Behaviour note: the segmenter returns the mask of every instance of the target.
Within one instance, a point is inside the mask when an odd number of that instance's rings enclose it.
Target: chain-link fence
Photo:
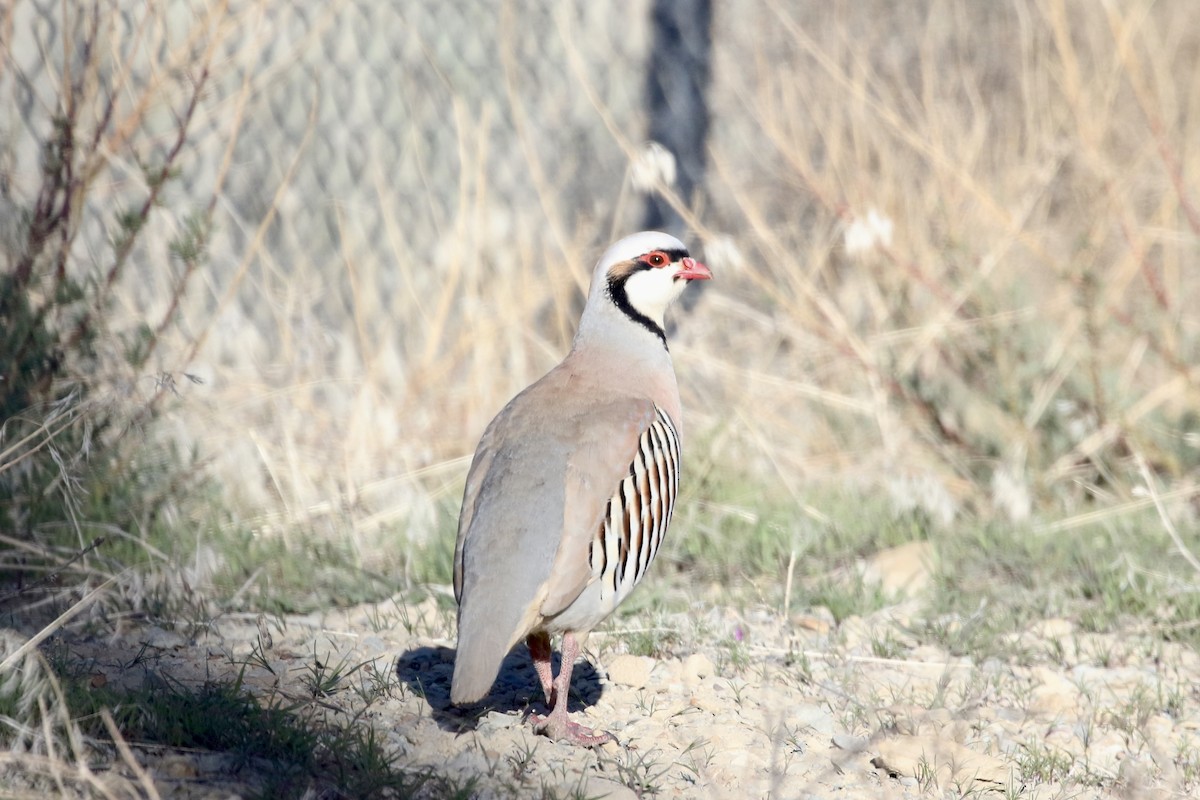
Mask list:
[[[707,361],[684,372],[683,393],[704,394],[694,416],[761,424],[733,456],[774,468],[784,457],[799,474],[825,475],[829,464],[886,475],[911,468],[917,451],[957,496],[986,496],[997,463],[1017,474],[1045,470],[1055,485],[1120,438],[1110,431],[1076,440],[1076,417],[1095,428],[1124,386],[1127,361],[1119,343],[1145,336],[1156,374],[1146,385],[1185,375],[1195,331],[1175,301],[1193,285],[1184,264],[1195,237],[1193,91],[1195,37],[1185,0],[1102,9],[1082,0],[991,3],[758,1],[713,3],[704,174],[683,188],[690,242],[717,268],[715,284],[701,335]],[[565,349],[590,260],[614,235],[638,229],[646,218],[642,187],[672,170],[640,170],[645,143],[689,118],[649,89],[648,71],[660,46],[654,2],[366,2],[164,0],[163,5],[101,0],[103,85],[134,106],[134,86],[176,85],[142,115],[132,150],[102,153],[112,179],[91,195],[76,264],[112,237],[123,198],[144,193],[145,171],[129,151],[151,160],[170,147],[188,86],[211,64],[170,197],[124,287],[133,313],[159,319],[182,268],[161,255],[190,208],[215,195],[209,263],[191,282],[177,327],[184,355],[192,338],[208,337],[198,357],[228,381],[252,379],[259,423],[309,441],[313,473],[327,468],[313,408],[328,415],[327,435],[342,436],[344,419],[359,420],[366,466],[347,475],[393,473],[463,452],[496,406]],[[3,14],[6,57],[0,79],[0,223],[9,231],[39,177],[40,147],[53,125],[64,74],[91,4],[15,0]],[[1059,319],[1090,331],[1110,317],[1120,335],[1063,337]],[[305,403],[271,405],[276,386],[315,388]],[[496,308],[520,302],[521,310],[504,319]]]
[[[220,208],[230,219],[218,231],[252,231],[273,203],[283,211],[266,247],[278,262],[355,258],[345,247],[368,247],[386,240],[380,216],[389,212],[401,220],[407,253],[420,260],[432,259],[461,202],[485,203],[501,228],[541,202],[553,204],[553,214],[561,220],[610,215],[624,177],[626,157],[606,124],[618,127],[632,142],[641,139],[645,55],[648,33],[647,2],[624,2],[619,10],[589,2],[494,3],[483,0],[447,2],[258,2],[234,0],[227,11],[237,28],[224,39],[205,100],[206,124],[189,142],[184,171],[188,191],[202,197],[218,172],[233,113],[241,113],[231,168],[221,190]],[[18,114],[3,123],[16,160],[15,180],[37,178],[37,146],[53,111],[62,49],[63,5],[49,0],[16,2],[11,33],[14,69],[3,77],[4,109]],[[115,49],[137,46],[159,32],[139,30],[138,4],[130,4],[108,43]],[[202,12],[194,2],[172,0],[163,21],[185,30]],[[352,219],[358,236],[342,236],[339,215]],[[297,164],[278,198],[274,196],[294,157]],[[251,88],[243,111],[236,106],[244,82]],[[378,199],[382,190],[395,200],[385,211]],[[67,11],[87,18],[86,7]],[[476,196],[463,198],[466,185]]]

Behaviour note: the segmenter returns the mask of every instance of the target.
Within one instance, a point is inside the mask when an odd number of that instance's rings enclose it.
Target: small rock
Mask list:
[[[994,716],[996,720],[1007,723],[1019,724],[1023,721],[1025,716],[1021,710],[1012,706],[1003,705],[994,710]]]
[[[498,711],[491,711],[484,716],[478,723],[478,730],[501,730],[520,727],[524,724],[519,716]]]
[[[688,710],[689,706],[687,703],[672,699],[669,699],[656,707],[651,714],[651,718],[661,720],[672,720]]]
[[[985,660],[981,666],[981,670],[985,675],[992,676],[1002,675],[1007,672],[1007,665],[999,659],[994,657],[990,657]]]
[[[1148,719],[1142,730],[1148,744],[1156,751],[1172,751],[1178,749],[1178,745],[1175,739],[1174,724],[1170,717],[1162,714],[1156,714]]]
[[[656,662],[653,658],[645,656],[635,656],[627,654],[622,654],[613,659],[607,667],[608,679],[614,684],[636,688],[642,688],[646,686]]]
[[[1034,625],[1031,630],[1037,636],[1044,639],[1060,639],[1068,637],[1075,630],[1075,626],[1071,621],[1064,619],[1048,619]]]
[[[621,740],[640,749],[649,751],[659,742],[666,740],[667,734],[666,728],[662,721],[651,717],[641,716],[633,718],[621,731]]]
[[[942,788],[955,787],[958,791],[976,784],[981,788],[991,788],[1009,786],[1012,770],[1006,762],[998,758],[974,751],[955,742],[932,736],[900,736],[878,742],[875,749],[878,754],[872,761],[875,766],[897,776],[906,776],[920,779],[933,773]]]
[[[833,730],[834,722],[832,715],[822,706],[814,704],[799,703],[790,705],[787,709],[786,719],[789,726],[796,730],[809,731],[815,734],[831,735]]]
[[[714,730],[710,740],[718,751],[718,757],[728,756],[732,751],[760,749],[760,745],[764,744],[764,737],[756,731],[752,731],[736,721],[737,717],[733,715],[724,715],[715,720]]]
[[[930,585],[935,554],[932,543],[927,541],[917,541],[879,551],[868,558],[862,568],[862,581],[869,586],[879,586],[886,595],[893,597],[902,595],[913,596],[922,592]]]
[[[874,633],[870,625],[860,616],[854,615],[844,619],[840,626],[841,635],[846,647],[852,651],[856,649],[865,650],[869,648],[874,638]]]
[[[197,778],[199,774],[198,766],[193,759],[183,756],[167,756],[158,766],[158,771],[167,778],[178,780],[185,780]]]
[[[654,677],[669,685],[677,684],[682,682],[684,678],[684,669],[683,664],[678,658],[671,658],[658,662],[654,669]]]
[[[817,616],[806,614],[798,614],[791,617],[792,624],[801,629],[813,632],[822,635],[828,634],[832,628],[833,624],[832,620],[828,620]]]
[[[1121,763],[1118,772],[1118,781],[1126,787],[1129,793],[1125,796],[1132,797],[1141,797],[1150,796],[1147,792],[1148,787],[1153,784],[1151,765],[1146,764],[1135,758],[1125,758]]]
[[[940,664],[949,662],[951,660],[949,655],[946,650],[932,645],[921,645],[914,648],[908,653],[907,658],[913,661],[917,661]]]
[[[998,711],[994,706],[984,705],[974,708],[974,718],[980,722],[984,723],[988,723],[998,719]]]
[[[1034,678],[1039,682],[1032,691],[1028,709],[1029,714],[1046,719],[1069,717],[1074,718],[1080,710],[1081,703],[1078,688],[1060,674],[1048,668],[1040,667],[1034,670]]]
[[[695,653],[687,657],[683,664],[683,680],[690,685],[695,685],[703,679],[715,675],[715,666],[709,657],[701,653]]]
[[[486,771],[488,767],[487,761],[479,751],[467,749],[460,752],[444,764],[448,772],[466,775],[480,774]]]
[[[859,778],[873,771],[867,753],[862,751],[854,752],[844,751],[835,749],[829,753],[830,764],[838,775]]]
[[[637,800],[638,796],[633,790],[624,785],[608,779],[593,777],[587,781],[584,793],[586,797],[598,800]],[[569,796],[573,796],[578,787],[574,785],[563,786]]]
[[[720,698],[709,687],[701,687],[700,690],[695,692],[689,699],[689,706],[694,707],[703,711],[715,714],[725,711],[730,706],[728,702]]]
[[[754,734],[744,728],[736,726],[728,726],[711,737],[711,743],[715,752],[712,761],[714,767],[725,770],[732,774],[746,775],[747,770],[754,771],[765,767],[771,750],[769,743],[762,736]]]
[[[174,649],[184,647],[187,641],[180,634],[155,626],[150,626],[136,633],[135,638],[140,642],[157,649]]]
[[[368,654],[373,655],[383,652],[390,649],[388,644],[380,637],[371,635],[363,638],[360,643],[360,648]]]
[[[875,718],[882,727],[904,734],[912,734],[917,732],[918,723],[925,710],[920,706],[904,703],[894,703],[886,707],[876,710]]]
[[[848,734],[834,734],[831,738],[831,742],[835,748],[849,752],[862,752],[867,748],[869,741],[867,738]]]
[[[1129,753],[1128,747],[1123,737],[1113,730],[1104,734],[1096,740],[1089,743],[1087,750],[1087,759],[1089,768],[1109,777],[1116,777],[1120,770],[1121,763]]]

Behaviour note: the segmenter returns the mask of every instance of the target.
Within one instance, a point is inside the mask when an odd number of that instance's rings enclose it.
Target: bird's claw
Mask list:
[[[531,719],[535,732],[544,735],[553,740],[589,747],[597,746],[610,742],[615,742],[616,738],[612,734],[602,731],[598,733],[591,729],[574,722],[557,718],[552,714],[547,716],[535,715]]]

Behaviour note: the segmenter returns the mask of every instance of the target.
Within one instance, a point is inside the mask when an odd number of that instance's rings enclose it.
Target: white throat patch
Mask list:
[[[629,276],[624,283],[629,304],[636,310],[662,327],[666,309],[681,293],[688,281],[673,279],[677,269],[675,265],[668,265],[664,267],[638,270]]]

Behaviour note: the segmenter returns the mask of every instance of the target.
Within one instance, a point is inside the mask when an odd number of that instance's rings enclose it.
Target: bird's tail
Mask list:
[[[497,677],[504,658],[524,633],[521,618],[503,619],[497,608],[479,607],[477,598],[488,596],[486,592],[466,597],[459,608],[457,649],[451,687],[451,702],[456,705],[471,704],[481,699],[489,693]]]

